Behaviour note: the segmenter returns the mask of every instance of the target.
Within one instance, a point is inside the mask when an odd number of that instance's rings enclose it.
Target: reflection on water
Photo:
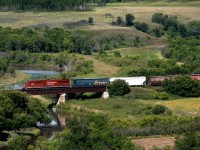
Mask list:
[[[30,77],[30,79],[40,79],[52,76],[55,76],[59,74],[59,72],[54,71],[40,70],[19,70],[21,71],[28,74]]]
[[[59,72],[54,71],[38,70],[18,70],[27,74],[28,74],[29,78],[32,79],[46,79],[44,78],[55,76],[59,74]],[[4,87],[4,89],[9,90],[7,89],[12,90],[22,89],[24,84],[25,83],[16,83],[18,84],[9,85]]]
[[[49,114],[52,119],[50,123],[50,124],[37,123],[38,126],[42,131],[43,136],[47,138],[51,138],[54,134],[56,132],[62,132],[62,131],[66,125],[67,121],[67,118],[71,117],[69,115],[57,112],[49,111]]]

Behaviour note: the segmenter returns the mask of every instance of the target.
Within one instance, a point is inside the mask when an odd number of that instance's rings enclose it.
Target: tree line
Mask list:
[[[28,0],[30,1],[24,0],[0,0],[0,10],[4,11],[17,10],[36,10],[34,11],[43,10],[55,10],[59,11],[68,10],[90,10],[90,7],[89,9],[88,4],[93,3],[95,3],[99,5],[100,6],[104,6],[108,3],[120,2],[124,3],[125,2],[139,2],[139,0],[43,0],[42,1],[38,0]],[[140,0],[141,1],[148,1],[149,3],[149,0]],[[156,0],[153,0],[154,1],[156,2]],[[173,0],[168,0],[171,1]],[[153,1],[151,0],[151,2]]]
[[[43,1],[37,0],[28,0],[30,1],[24,0],[0,0],[0,10],[69,10],[73,9],[86,10],[86,4],[92,0],[75,0],[77,1],[71,0],[41,0]]]

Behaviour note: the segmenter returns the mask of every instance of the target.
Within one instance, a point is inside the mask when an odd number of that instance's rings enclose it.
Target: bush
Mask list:
[[[143,32],[147,32],[149,29],[149,25],[148,24],[143,22],[144,23],[136,22],[135,22],[134,26],[135,26],[137,30],[139,30]]]
[[[154,95],[154,99],[166,100],[170,98],[169,97],[168,93],[164,92],[156,92]]]
[[[27,148],[27,139],[25,137],[21,136],[17,136],[14,138],[9,139],[8,144],[8,150],[26,150]]]
[[[160,115],[158,114],[163,114],[166,110],[166,108],[164,106],[160,105],[156,105],[155,107],[154,105],[152,112],[153,110],[153,114]]]
[[[173,79],[169,80],[165,80],[163,86],[164,90],[170,93],[181,96],[188,97],[199,97],[200,95],[200,83],[198,81],[194,80],[188,76],[178,76]]]
[[[132,14],[126,14],[126,25],[128,26],[132,26],[134,23],[133,22],[135,18]]]
[[[195,133],[187,133],[183,136],[178,138],[175,142],[175,149],[186,150],[195,150],[200,149],[200,139],[199,135],[198,135]]]
[[[114,53],[115,58],[116,57],[121,57],[121,56],[120,52],[116,51]]]
[[[88,18],[88,23],[92,25],[94,24],[94,19],[91,17]]]
[[[155,27],[152,31],[154,36],[158,37],[162,37],[160,36],[164,35],[164,33],[162,29],[157,27]]]
[[[124,24],[124,20],[123,17],[119,16],[118,16],[116,21],[117,25],[120,25]]]
[[[122,96],[130,92],[130,89],[128,84],[123,80],[115,80],[114,82],[109,85],[108,86],[108,90],[110,95],[113,96]]]

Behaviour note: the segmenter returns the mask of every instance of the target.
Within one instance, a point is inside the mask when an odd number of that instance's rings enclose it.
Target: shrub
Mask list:
[[[132,14],[126,14],[126,25],[128,26],[132,26],[134,23],[133,22],[135,18]]]
[[[116,51],[114,53],[115,58],[116,57],[121,57],[121,56],[120,52]]]
[[[183,136],[178,138],[175,142],[175,149],[186,150],[195,150],[200,149],[200,139],[199,135],[198,135],[195,133],[187,133]]]
[[[122,96],[130,92],[130,89],[128,84],[123,80],[115,80],[114,82],[109,85],[108,86],[108,90],[110,95],[113,96],[111,95],[116,96]]]
[[[152,113],[158,115],[163,113],[167,110],[166,109],[164,106],[160,105],[155,105],[157,106],[154,106],[152,111],[154,112]]]
[[[160,36],[164,35],[164,33],[162,29],[157,27],[155,27],[152,31],[154,36],[158,37],[162,37]]]
[[[194,80],[191,78],[187,76],[178,76],[173,79],[169,80],[165,80],[163,86],[164,90],[170,93],[181,96],[188,97],[199,97],[200,95],[200,83],[198,81]]]
[[[9,139],[8,144],[8,149],[11,150],[26,150],[27,148],[27,139],[25,137],[21,136],[17,136],[14,138]]]
[[[92,25],[93,23],[94,25],[94,19],[91,17],[88,18],[88,23]]]
[[[123,17],[119,16],[118,16],[116,21],[117,25],[120,25],[124,24],[124,20]]]
[[[144,23],[136,22],[135,22],[134,26],[135,26],[137,30],[139,30],[143,32],[147,32],[149,29],[149,25],[148,24],[143,22]]]
[[[154,95],[154,99],[158,99],[165,100],[169,99],[169,97],[168,93],[164,92],[156,92]]]

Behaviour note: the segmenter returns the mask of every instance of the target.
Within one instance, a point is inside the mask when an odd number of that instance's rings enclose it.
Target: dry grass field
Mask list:
[[[68,12],[31,12],[33,11],[27,12],[0,12],[0,26],[5,27],[21,28],[22,27],[31,27],[44,26],[46,25],[52,27],[63,27],[63,23],[68,22],[75,22],[83,19],[87,20],[89,16],[94,18],[94,25],[79,26],[81,28],[90,30],[109,29],[122,29],[120,28],[126,29],[125,27],[111,26],[110,23],[116,18],[105,17],[105,13],[110,13],[113,17],[122,16],[124,17],[126,13],[131,13],[135,16],[135,20],[148,23],[151,23],[151,17],[155,12],[160,12],[171,15],[177,15],[179,20],[185,23],[194,20],[200,20],[199,13],[200,15],[200,3],[199,1],[194,4],[190,2],[188,6],[186,2],[182,7],[177,5],[173,5],[174,3],[170,3],[170,5],[163,3],[163,5],[157,6],[156,4],[152,5],[151,4],[133,3],[117,4],[119,3],[111,4],[107,5],[109,6],[103,7],[96,7],[93,11],[81,12],[72,11]]]
[[[157,138],[153,137],[154,138],[149,137],[151,138],[134,139],[132,141],[133,143],[141,146],[144,147],[144,150],[152,150],[154,146],[155,147],[160,148],[165,148],[163,147],[168,146],[173,147],[174,145],[175,138],[173,137],[155,137]]]

